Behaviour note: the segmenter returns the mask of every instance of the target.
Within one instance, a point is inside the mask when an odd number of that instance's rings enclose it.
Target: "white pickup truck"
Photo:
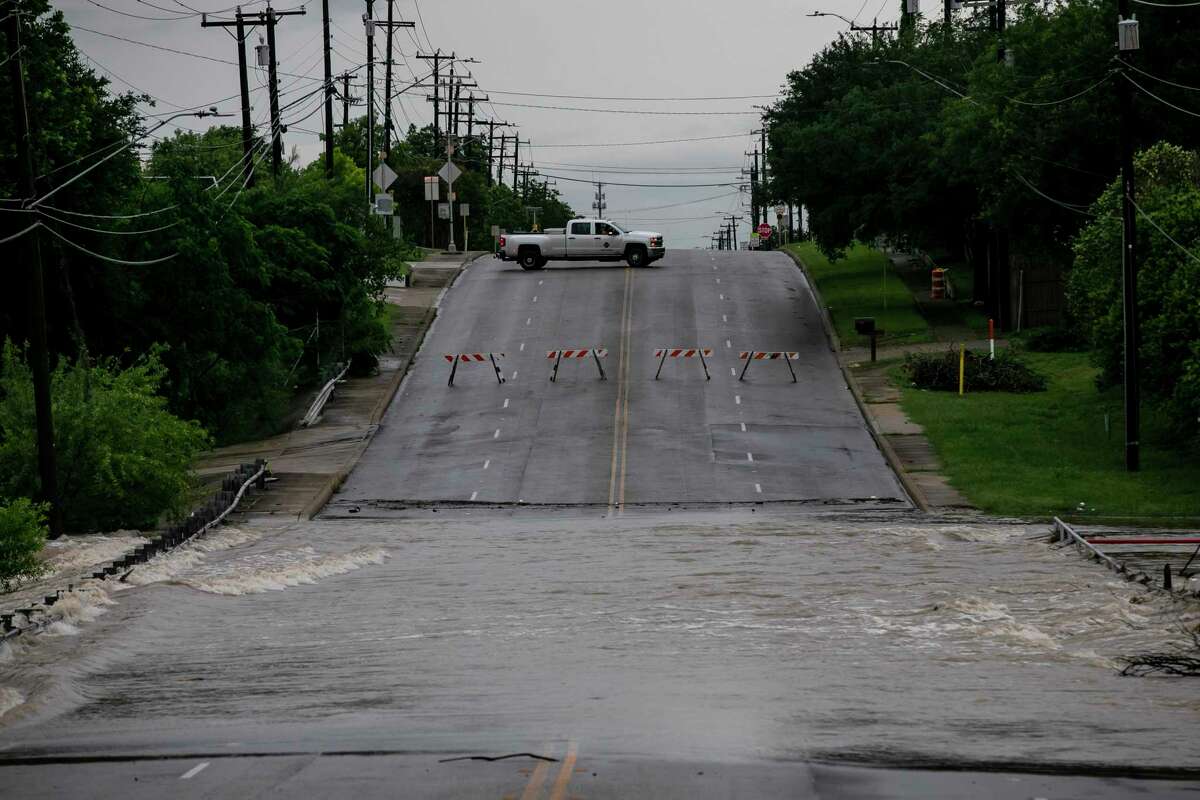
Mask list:
[[[550,260],[624,260],[632,267],[646,266],[665,255],[664,239],[661,233],[642,231],[625,231],[608,220],[578,218],[568,222],[566,228],[552,228],[540,233],[508,234],[500,237],[497,258],[518,261],[524,270],[539,270]]]

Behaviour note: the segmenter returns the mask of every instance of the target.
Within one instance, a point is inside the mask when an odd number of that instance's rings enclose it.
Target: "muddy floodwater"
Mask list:
[[[592,753],[662,755],[736,761],[784,758],[858,759],[896,763],[975,761],[1200,766],[1200,695],[1193,680],[1120,678],[1119,657],[1184,642],[1184,627],[1200,623],[1199,610],[1132,584],[1049,543],[1045,526],[929,521],[901,513],[844,517],[736,512],[598,518],[457,518],[232,526],[133,571],[129,587],[93,593],[46,635],[30,636],[0,652],[0,747],[8,753],[170,752],[388,749],[449,752],[515,752],[570,738]]]

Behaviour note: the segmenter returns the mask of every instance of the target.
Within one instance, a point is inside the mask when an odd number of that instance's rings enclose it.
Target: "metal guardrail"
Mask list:
[[[122,581],[134,565],[144,563],[158,553],[168,551],[192,539],[202,535],[220,523],[235,510],[247,493],[253,489],[264,490],[269,470],[265,461],[260,459],[253,463],[244,464],[223,479],[221,489],[205,504],[196,510],[184,521],[117,560],[94,572],[77,586],[72,583],[39,601],[0,614],[0,641],[44,629],[59,619],[52,613],[52,607],[61,599],[120,573]]]
[[[300,427],[308,427],[316,423],[320,416],[326,403],[332,398],[336,385],[344,378],[349,368],[348,361],[338,374],[326,383],[316,397],[299,424]]]
[[[1134,567],[1107,554],[1058,517],[1053,518],[1053,529],[1056,539],[1061,543],[1074,545],[1077,551],[1084,553],[1089,557],[1104,564],[1119,575],[1129,581],[1141,583],[1149,587],[1160,589],[1177,596],[1200,596],[1200,593],[1194,592],[1185,588],[1177,590],[1173,587],[1170,568],[1166,566],[1161,581],[1156,581],[1154,577],[1143,570]],[[1186,570],[1180,575],[1187,575]]]

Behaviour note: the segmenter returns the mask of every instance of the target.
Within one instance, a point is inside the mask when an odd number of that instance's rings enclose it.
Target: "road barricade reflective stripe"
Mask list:
[[[606,358],[608,354],[607,348],[575,348],[559,349],[547,351],[546,359],[553,359],[555,363],[550,378],[551,382],[556,382],[559,367],[562,359],[582,359],[590,357],[594,360],[601,380],[606,380],[606,375],[600,362],[600,358]]]
[[[666,358],[688,358],[699,357],[707,380],[711,379],[707,364],[707,358],[712,356],[713,352],[712,348],[656,348],[653,355],[660,360],[655,376],[655,380],[659,379]]]
[[[453,365],[448,382],[448,386],[453,386],[457,368],[459,363],[474,363],[490,361],[498,381],[502,385],[505,381],[496,359],[503,359],[506,354],[495,352],[485,352],[481,353],[460,353],[444,354],[445,360]]]
[[[746,362],[739,377],[739,381],[743,380],[751,362],[758,360],[783,360],[788,367],[793,383],[797,382],[797,377],[790,361],[798,360],[799,356],[798,351],[739,351],[739,359]]]

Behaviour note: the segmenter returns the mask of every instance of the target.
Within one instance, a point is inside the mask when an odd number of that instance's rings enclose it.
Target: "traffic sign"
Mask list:
[[[442,179],[451,184],[461,175],[461,171],[453,162],[447,161],[445,165],[437,172]]]
[[[395,182],[398,176],[386,163],[382,163],[372,171],[372,179],[375,184],[379,186],[385,191]]]
[[[776,205],[774,208],[775,215],[778,217],[781,217],[785,215],[787,211],[787,207],[784,205]]]
[[[428,201],[436,201],[440,199],[439,194],[440,184],[437,176],[424,176],[424,185],[425,199]]]
[[[765,239],[770,237],[772,233],[772,228],[768,223],[763,223],[758,226],[757,231],[760,237]]]

